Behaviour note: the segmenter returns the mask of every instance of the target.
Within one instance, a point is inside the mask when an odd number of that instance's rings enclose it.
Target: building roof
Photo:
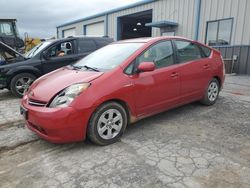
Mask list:
[[[141,0],[141,1],[128,5],[114,9],[97,14],[87,17],[80,19],[75,20],[73,21],[67,22],[63,24],[57,26],[57,28],[61,27],[66,26],[80,22],[85,21],[99,17],[114,13],[119,11],[131,8],[142,5],[150,3],[157,1],[158,0]]]
[[[166,21],[168,20],[164,21],[153,22],[145,24],[145,26],[152,27],[158,27],[159,28],[169,26],[173,27],[178,26],[178,23],[171,21]]]

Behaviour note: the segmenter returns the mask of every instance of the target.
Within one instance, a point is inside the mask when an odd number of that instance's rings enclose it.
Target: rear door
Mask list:
[[[178,67],[175,63],[175,58],[173,49],[171,41],[164,41],[158,43],[151,47],[139,56],[136,60],[136,67],[143,62],[154,62],[156,67],[155,71],[149,72],[143,72],[135,74],[133,77],[135,88],[135,102],[138,116],[145,116],[156,113],[175,106],[178,102],[180,91],[180,81]]]
[[[44,57],[42,57],[42,62],[43,72],[44,74],[50,72],[59,68],[73,63],[77,61],[80,57],[77,55],[76,50],[76,45],[75,40],[70,40],[68,41],[60,42],[53,45],[47,50],[44,53],[46,54],[46,58]]]
[[[211,78],[211,61],[207,58],[205,58],[200,47],[195,43],[189,41],[183,40],[174,40],[179,65],[179,70],[181,78],[181,102],[184,103],[200,99],[203,95],[204,94],[204,90],[206,87],[208,83]]]

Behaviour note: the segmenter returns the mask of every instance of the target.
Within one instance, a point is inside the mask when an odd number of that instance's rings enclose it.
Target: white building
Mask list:
[[[145,37],[167,35],[178,35],[197,40],[220,49],[225,59],[236,59],[234,71],[241,74],[250,74],[250,21],[246,20],[250,18],[250,0],[144,0],[137,3],[81,19],[65,23],[57,27],[57,32],[58,38],[66,37],[76,35],[83,35],[108,36],[118,40],[130,38]]]

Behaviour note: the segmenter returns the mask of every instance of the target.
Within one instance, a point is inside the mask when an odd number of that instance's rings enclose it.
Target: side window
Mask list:
[[[174,64],[174,57],[172,45],[171,41],[164,41],[166,42],[161,42],[151,47],[145,52],[137,58],[137,65],[138,65],[143,62],[154,62],[156,67],[156,68],[160,68],[169,66],[173,64]]]
[[[205,57],[209,57],[211,53],[211,49],[208,48],[202,45],[200,45],[200,47],[203,52],[205,56]]]
[[[81,39],[83,40],[79,40],[78,47],[78,52],[80,53],[84,53],[91,52],[95,50],[96,50],[96,45],[94,41],[89,39]]]
[[[131,75],[133,73],[133,69],[134,65],[135,62],[132,62],[125,70],[124,72],[128,75]]]
[[[176,46],[177,50],[177,54],[179,62],[182,63],[199,59],[202,57],[201,52],[198,46],[197,45],[192,43],[188,41],[175,41]]]
[[[68,42],[63,42],[55,45],[50,48],[47,53],[48,57],[52,58],[55,57],[60,57],[69,55],[73,54],[73,42],[71,41],[66,41]]]
[[[111,43],[111,41],[105,40],[96,40],[96,41],[98,48],[104,47],[105,46]]]

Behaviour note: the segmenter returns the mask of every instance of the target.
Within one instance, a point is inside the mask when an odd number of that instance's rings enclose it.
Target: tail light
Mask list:
[[[222,56],[221,55],[221,59],[223,66],[223,74],[224,76],[226,72],[225,69],[225,63]]]

